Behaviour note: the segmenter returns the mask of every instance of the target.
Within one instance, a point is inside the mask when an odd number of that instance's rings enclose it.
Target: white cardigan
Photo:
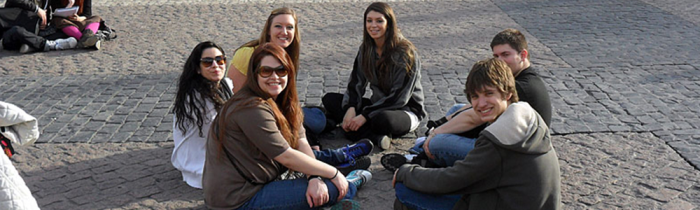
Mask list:
[[[206,151],[206,143],[210,127],[217,114],[213,102],[207,99],[206,102],[204,122],[202,126],[202,132],[203,136],[199,136],[199,130],[195,124],[186,124],[187,129],[186,133],[179,129],[175,122],[177,122],[177,117],[173,115],[173,138],[175,146],[171,158],[171,162],[175,168],[181,171],[184,181],[192,187],[200,189],[202,188],[202,180]],[[232,87],[231,79],[225,78],[223,79]]]

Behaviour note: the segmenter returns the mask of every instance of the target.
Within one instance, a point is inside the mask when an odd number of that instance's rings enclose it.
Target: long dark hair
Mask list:
[[[293,64],[292,60],[283,48],[273,43],[266,43],[255,49],[253,53],[250,62],[246,82],[242,89],[227,102],[220,113],[216,127],[218,130],[213,130],[210,132],[218,132],[214,136],[219,145],[219,150],[223,149],[223,141],[226,127],[225,123],[230,114],[236,111],[236,110],[261,104],[266,104],[271,107],[277,125],[282,135],[291,147],[296,149],[298,148],[299,132],[302,126],[303,116],[299,102],[296,87],[296,68]],[[288,71],[287,86],[275,99],[266,92],[260,88],[257,79],[261,61],[265,56],[272,56],[278,60]],[[231,108],[231,104],[238,101],[242,101],[229,112],[228,109]]]
[[[381,81],[386,81],[388,74],[395,64],[399,62],[393,59],[402,59],[406,66],[408,72],[412,71],[414,61],[415,61],[414,53],[416,49],[412,43],[404,37],[398,28],[395,15],[391,7],[387,4],[383,2],[375,2],[370,4],[364,13],[363,26],[363,41],[360,49],[363,53],[362,62],[363,71],[368,78],[376,77]],[[376,48],[376,44],[374,40],[367,31],[366,24],[367,15],[371,10],[382,14],[387,20],[387,28],[384,36],[385,38],[381,56],[377,62],[373,57],[373,52]],[[392,57],[397,52],[402,53],[399,57]],[[376,65],[376,73],[373,70]]]
[[[224,50],[213,42],[207,41],[198,44],[192,51],[185,64],[181,75],[178,82],[178,87],[173,112],[177,119],[176,124],[183,132],[187,131],[187,124],[195,124],[198,128],[200,137],[203,137],[202,128],[205,120],[206,108],[206,100],[212,101],[217,112],[222,106],[232,95],[231,89],[223,79],[218,82],[214,82],[207,79],[198,73],[200,70],[200,61],[203,51],[210,48],[216,48],[225,56]]]
[[[281,15],[288,14],[292,16],[294,20],[294,37],[290,45],[285,48],[286,54],[291,57],[292,62],[297,70],[299,66],[299,56],[300,52],[301,40],[299,28],[298,23],[298,19],[294,11],[291,8],[283,7],[282,8],[278,8],[272,11],[268,17],[264,27],[260,35],[259,39],[251,40],[240,47],[255,47],[260,45],[260,43],[267,43],[271,40],[270,33],[270,29],[273,20],[276,16]]]

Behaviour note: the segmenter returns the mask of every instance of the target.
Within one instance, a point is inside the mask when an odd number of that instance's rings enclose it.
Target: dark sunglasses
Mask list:
[[[201,58],[200,60],[201,64],[205,67],[209,67],[213,65],[214,61],[215,62],[220,66],[221,66],[225,65],[226,61],[226,58],[222,56],[216,56],[215,58],[207,57]]]
[[[258,73],[261,77],[266,78],[270,77],[274,71],[278,77],[283,77],[288,75],[288,72],[286,68],[282,65],[276,67],[260,66]]]

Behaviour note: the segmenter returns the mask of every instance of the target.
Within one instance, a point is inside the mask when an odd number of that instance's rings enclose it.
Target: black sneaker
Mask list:
[[[352,171],[355,170],[360,169],[367,170],[371,164],[371,160],[370,158],[366,156],[362,156],[362,157],[357,158],[352,162],[344,163],[340,165],[336,166],[336,167],[342,174],[347,175]]]
[[[398,168],[407,163],[407,159],[406,158],[403,154],[391,153],[392,154],[387,154],[381,157],[381,163],[384,168],[392,172],[396,171]]]

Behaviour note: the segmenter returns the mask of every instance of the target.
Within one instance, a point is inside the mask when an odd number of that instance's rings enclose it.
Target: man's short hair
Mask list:
[[[481,60],[474,64],[468,75],[464,90],[468,100],[471,100],[471,96],[481,91],[486,87],[494,87],[499,90],[503,97],[506,97],[508,93],[513,93],[509,101],[510,103],[514,103],[519,100],[515,85],[515,80],[507,64],[504,62],[496,58],[489,58],[491,59]]]
[[[490,46],[493,51],[494,46],[498,45],[507,44],[519,53],[523,51],[528,49],[528,45],[525,37],[520,31],[516,29],[508,28],[498,33],[492,40]],[[530,53],[528,53],[528,59],[530,59]]]

